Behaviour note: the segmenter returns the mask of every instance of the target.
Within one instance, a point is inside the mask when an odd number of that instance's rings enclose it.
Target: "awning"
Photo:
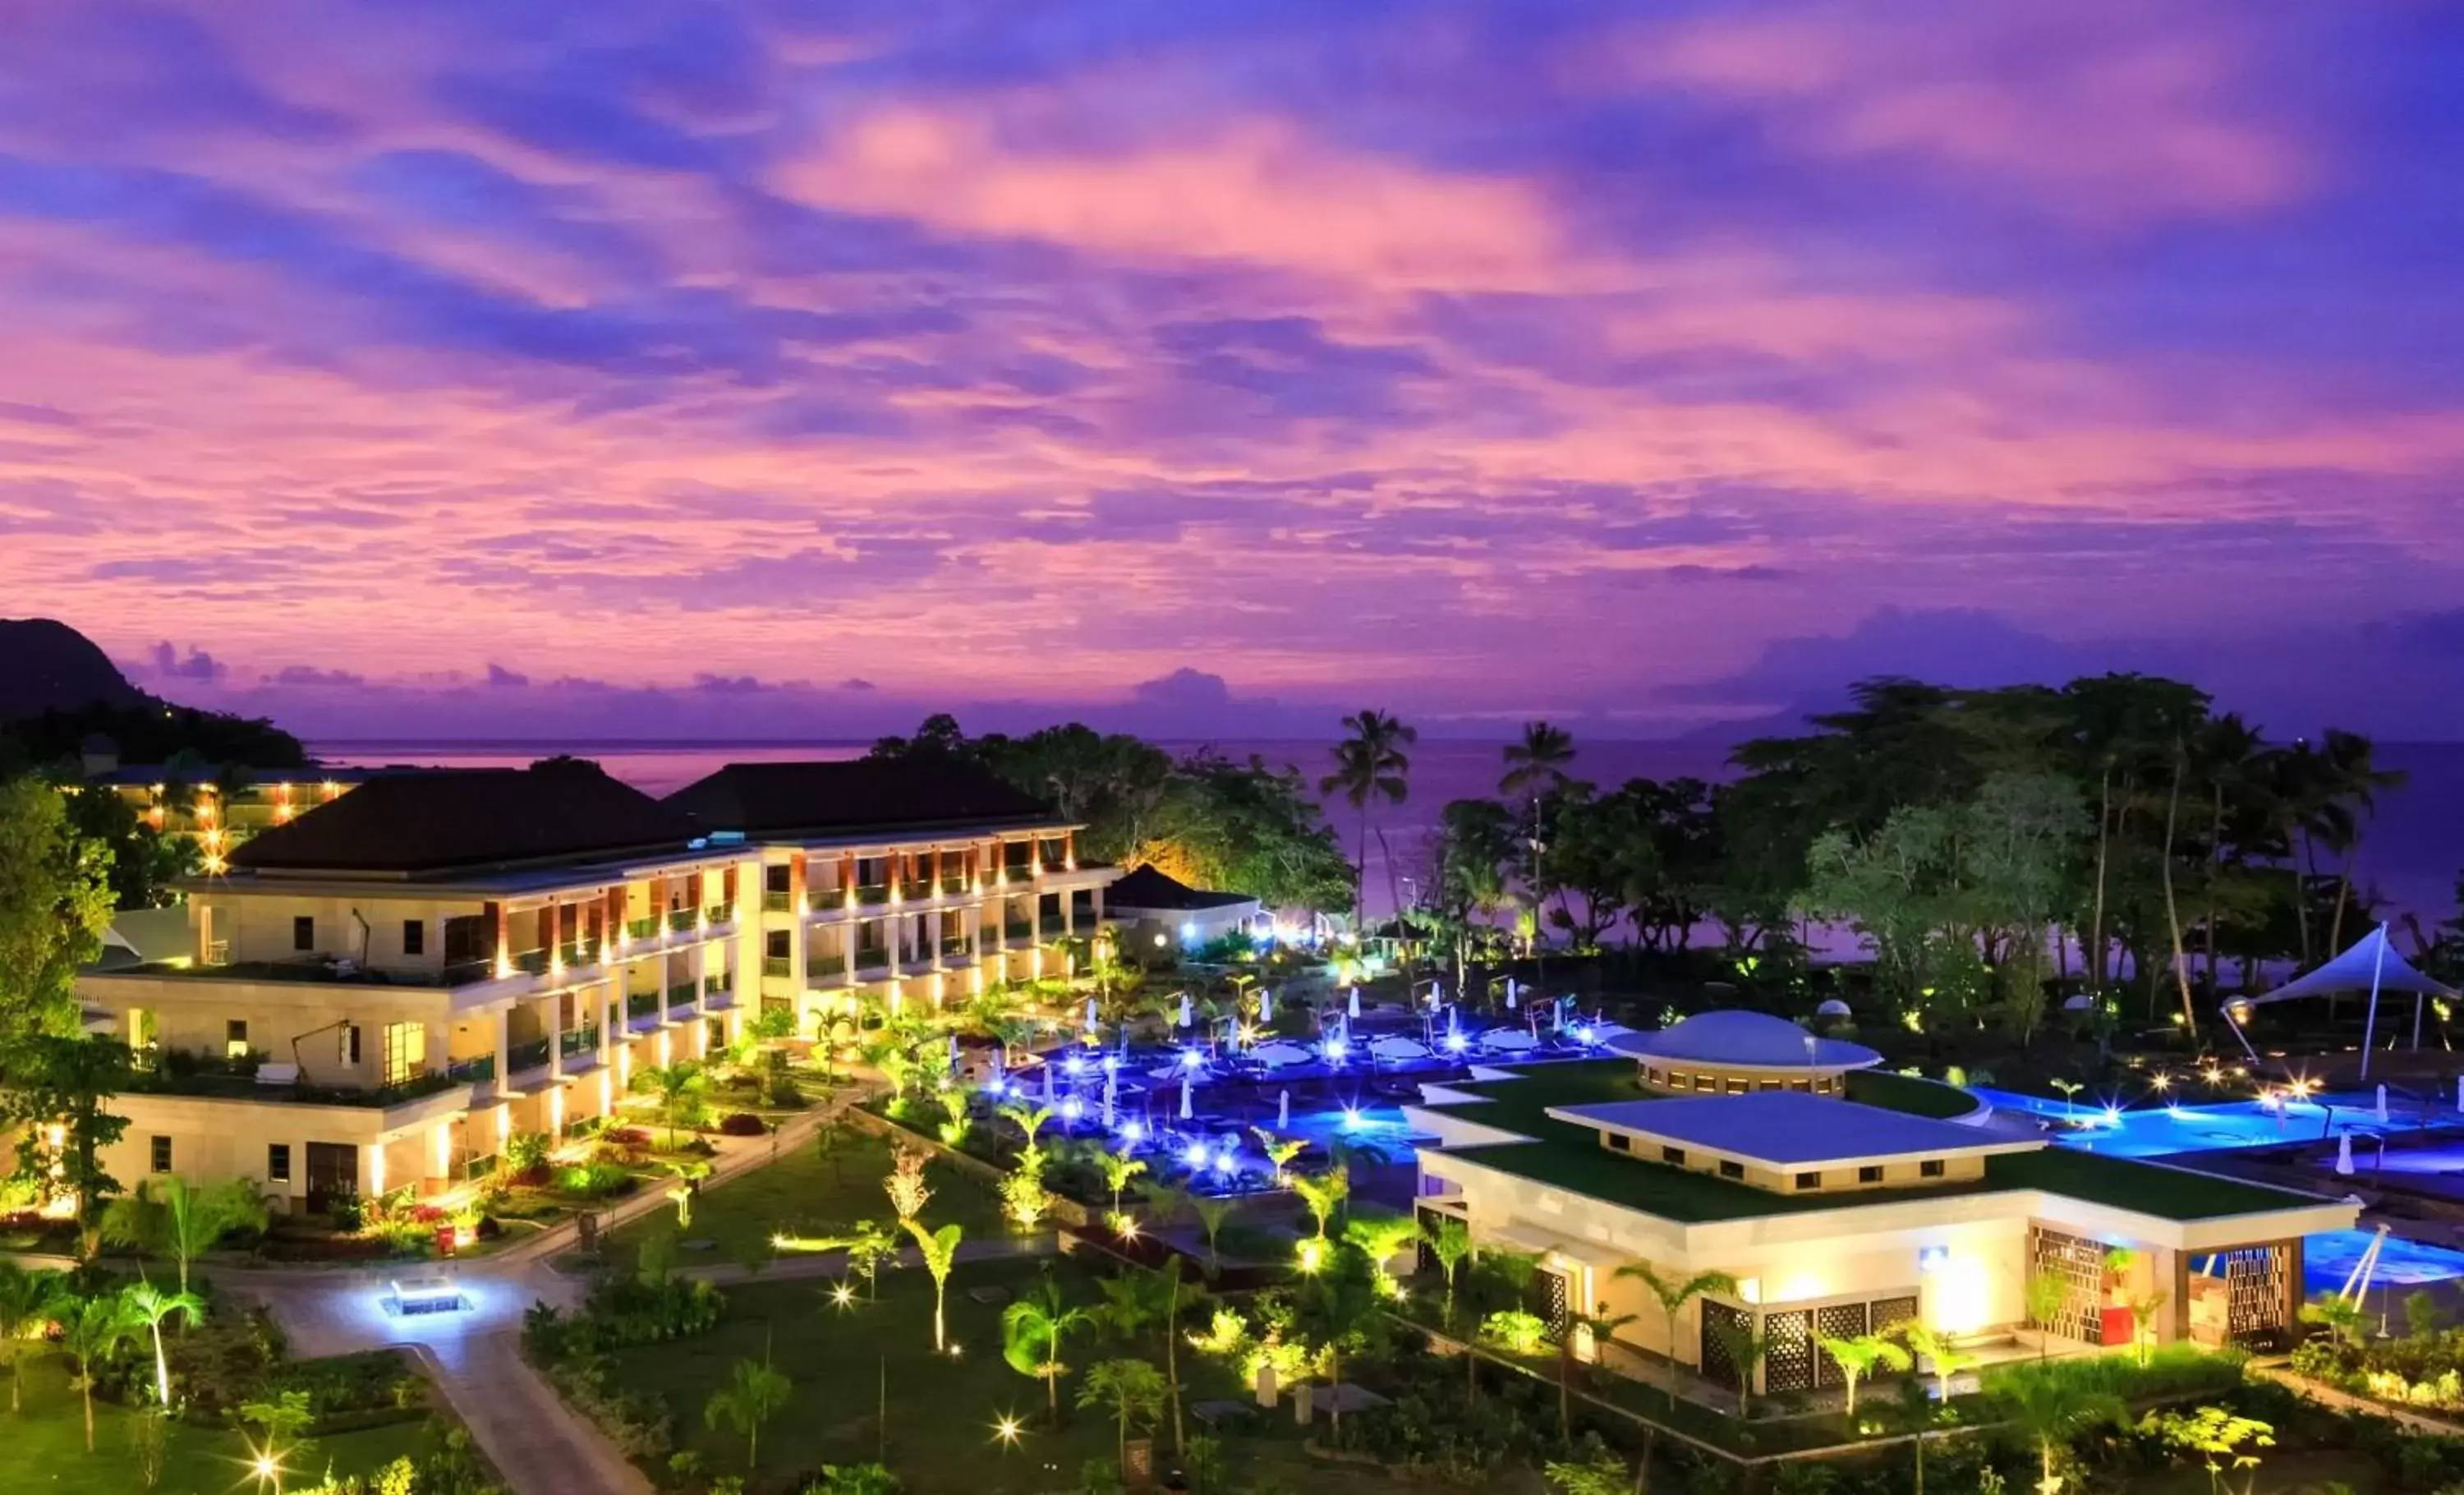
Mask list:
[[[2343,992],[2378,990],[2454,999],[2458,993],[2416,970],[2394,949],[2383,925],[2321,967],[2271,992],[2255,997],[2233,1000],[2251,1005]]]

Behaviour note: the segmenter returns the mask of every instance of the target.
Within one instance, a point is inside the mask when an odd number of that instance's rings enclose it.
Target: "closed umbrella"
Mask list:
[[[1194,1012],[1192,997],[1187,993],[1182,993],[1180,999],[1178,1012],[1178,1026],[1186,1028],[1194,1024]]]
[[[1288,1088],[1279,1090],[1277,1119],[1277,1131],[1282,1132],[1287,1131],[1289,1126],[1290,1099]]]
[[[1350,989],[1347,1001],[1347,1017],[1356,1019],[1360,1014],[1361,1009],[1359,988],[1355,985]]]
[[[1513,978],[1508,978],[1506,984],[1506,1008],[1509,1011],[1516,1010],[1518,999],[1517,984]]]
[[[2376,1118],[2383,1126],[2389,1121],[2387,1086],[2383,1083],[2376,1086],[2375,1103]]]
[[[1262,1025],[1270,1024],[1273,1019],[1273,998],[1271,988],[1262,988],[1260,993],[1261,1022]],[[2459,1105],[2464,1105],[2464,1080],[2459,1080]]]
[[[1086,1000],[1085,1026],[1091,1031],[1099,1026],[1097,998],[1091,995]]]
[[[1193,1075],[1183,1080],[1180,1096],[1179,1114],[1181,1119],[1186,1120],[1193,1118],[1193,1094],[1195,1087],[1195,1076]]]
[[[1048,1104],[1054,1099],[1053,1066],[1048,1057],[1043,1066],[1042,1083],[1042,1099]]]
[[[1116,1098],[1117,1079],[1115,1072],[1108,1071],[1102,1095],[1101,1108],[1101,1121],[1108,1131],[1114,1125]]]
[[[2334,1171],[2340,1176],[2349,1176],[2354,1174],[2351,1147],[2351,1133],[2347,1132],[2340,1134],[2339,1152]]]

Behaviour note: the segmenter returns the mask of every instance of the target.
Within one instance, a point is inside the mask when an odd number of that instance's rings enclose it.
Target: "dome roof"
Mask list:
[[[1775,1069],[1841,1069],[1865,1067],[1881,1062],[1878,1052],[1856,1044],[1818,1038],[1788,1020],[1746,1010],[1721,1010],[1699,1014],[1657,1032],[1622,1035],[1610,1041],[1610,1046],[1632,1057]]]

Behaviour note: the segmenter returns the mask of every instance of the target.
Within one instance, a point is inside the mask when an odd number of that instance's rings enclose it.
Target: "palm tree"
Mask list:
[[[895,1249],[893,1237],[876,1222],[866,1220],[857,1223],[850,1234],[846,1248],[848,1269],[868,1278],[868,1298],[877,1299],[877,1280],[880,1263]]]
[[[917,1220],[911,1219],[901,1222],[916,1242],[924,1263],[935,1283],[935,1300],[934,1322],[935,1347],[936,1353],[946,1349],[944,1311],[946,1283],[955,1263],[955,1254],[962,1235],[962,1228],[956,1222],[945,1224],[936,1231],[928,1233]]]
[[[1189,1201],[1191,1209],[1204,1236],[1207,1249],[1206,1272],[1210,1281],[1221,1267],[1217,1242],[1220,1231],[1232,1213],[1235,1202],[1232,1198],[1193,1195]]]
[[[2301,1322],[2322,1326],[2336,1338],[2355,1349],[2365,1348],[2370,1336],[2369,1317],[2359,1302],[2345,1299],[2340,1295],[2303,1304],[2299,1314]]]
[[[1682,1279],[1663,1274],[1647,1263],[1636,1261],[1617,1267],[1615,1276],[1639,1281],[1662,1308],[1670,1371],[1666,1388],[1670,1408],[1674,1410],[1677,1364],[1676,1319],[1687,1302],[1709,1293],[1736,1294],[1740,1286],[1733,1276],[1720,1272],[1706,1272]]]
[[[1455,1304],[1456,1277],[1461,1264],[1472,1250],[1472,1240],[1466,1221],[1446,1218],[1425,1236],[1430,1249],[1440,1264],[1444,1283],[1443,1318],[1451,1327]]]
[[[1525,723],[1522,740],[1505,745],[1501,754],[1507,768],[1498,784],[1502,796],[1527,801],[1529,844],[1531,856],[1529,878],[1535,919],[1531,951],[1539,957],[1537,907],[1541,896],[1542,801],[1563,790],[1571,780],[1565,769],[1576,756],[1571,734],[1541,719]]]
[[[2193,743],[2198,775],[2208,787],[2211,803],[2209,855],[2204,888],[2203,944],[2211,1000],[2220,989],[2217,948],[2221,915],[2217,899],[2226,865],[2228,807],[2247,805],[2263,788],[2267,758],[2263,736],[2236,713],[2224,713],[2206,721]]]
[[[1883,1332],[1899,1332],[1911,1350],[1931,1363],[1928,1373],[1935,1378],[1940,1401],[1947,1407],[1949,1401],[1949,1382],[1957,1373],[1975,1363],[1974,1357],[1960,1352],[1948,1336],[1919,1321],[1909,1320],[1893,1330],[1886,1328]]]
[[[1571,1439],[1571,1384],[1577,1333],[1585,1335],[1591,1340],[1595,1362],[1600,1360],[1618,1329],[1636,1321],[1638,1314],[1610,1314],[1609,1304],[1602,1302],[1589,1314],[1576,1310],[1570,1313],[1567,1328],[1559,1337],[1558,1353],[1558,1404],[1561,1439]]]
[[[2002,1382],[1998,1394],[2020,1427],[2039,1444],[2042,1489],[2050,1492],[2060,1487],[2055,1469],[2057,1450],[2092,1427],[2123,1422],[2128,1413],[2119,1396],[2088,1389],[2063,1368],[2021,1364]]]
[[[22,1411],[21,1379],[16,1365],[31,1332],[52,1322],[53,1306],[63,1295],[65,1280],[60,1273],[29,1271],[10,1262],[0,1261],[0,1351],[6,1352],[11,1385],[11,1413]]]
[[[191,1328],[202,1319],[206,1307],[202,1298],[185,1289],[168,1294],[144,1281],[123,1289],[127,1314],[134,1323],[142,1323],[150,1334],[156,1363],[158,1406],[167,1410],[171,1407],[170,1386],[161,1330],[163,1320],[173,1315],[184,1316]]]
[[[242,1423],[254,1423],[266,1429],[265,1441],[260,1449],[253,1450],[273,1465],[275,1495],[280,1495],[281,1455],[297,1452],[305,1445],[304,1431],[315,1419],[308,1392],[300,1390],[286,1390],[274,1394],[271,1399],[244,1403],[236,1409],[236,1417]]]
[[[1145,1161],[1130,1154],[1108,1150],[1094,1154],[1094,1159],[1111,1195],[1112,1216],[1121,1216],[1121,1196],[1131,1180],[1147,1170]]]
[[[1407,799],[1410,761],[1402,748],[1417,742],[1417,730],[1388,714],[1373,709],[1343,717],[1342,727],[1352,735],[1334,747],[1335,772],[1320,779],[1320,794],[1340,795],[1357,812],[1359,827],[1355,863],[1355,914],[1366,929],[1364,888],[1369,803],[1375,798],[1398,804]],[[1397,869],[1390,854],[1386,859],[1391,885],[1397,877]],[[1399,902],[1390,885],[1390,897],[1400,919]],[[1382,830],[1379,835],[1382,852],[1386,846]]]
[[[1176,1253],[1157,1268],[1132,1271],[1099,1283],[1107,1301],[1095,1315],[1125,1341],[1132,1341],[1148,1323],[1159,1323],[1163,1329],[1166,1377],[1172,1412],[1175,1454],[1178,1454],[1184,1446],[1179,1380],[1177,1355],[1178,1317],[1183,1310],[1201,1305],[1207,1295],[1202,1287],[1181,1281],[1182,1257]]]
[[[1414,1246],[1426,1238],[1419,1220],[1406,1215],[1373,1218],[1353,1218],[1346,1222],[1345,1239],[1359,1247],[1371,1264],[1382,1288],[1397,1298],[1404,1295],[1401,1286],[1389,1269],[1390,1261],[1408,1246]]]
[[[2341,947],[2341,927],[2350,894],[2362,831],[2375,809],[2378,790],[2401,787],[2409,778],[2403,771],[2378,768],[2374,759],[2374,745],[2368,737],[2331,727],[2324,735],[2320,757],[2324,775],[2323,787],[2331,802],[2341,808],[2341,836],[2329,843],[2340,854],[2337,895],[2330,925],[2328,947],[2330,953]]]
[[[705,1407],[704,1426],[715,1429],[724,1422],[748,1439],[747,1473],[758,1469],[758,1442],[759,1427],[785,1406],[793,1391],[791,1379],[767,1363],[745,1359],[734,1363],[730,1385],[713,1394]]]
[[[1775,1343],[1772,1334],[1753,1328],[1750,1320],[1740,1321],[1719,1320],[1711,1324],[1714,1336],[1726,1352],[1737,1375],[1738,1414],[1740,1421],[1750,1421],[1750,1400],[1758,1369]]]
[[[1046,1386],[1049,1414],[1054,1426],[1060,1425],[1057,1381],[1068,1369],[1059,1360],[1064,1336],[1089,1321],[1088,1308],[1065,1307],[1059,1286],[1046,1278],[1037,1294],[1013,1301],[1004,1310],[1001,1320],[1004,1359],[1019,1374],[1043,1379]]]
[[[101,1362],[112,1356],[136,1330],[137,1326],[121,1295],[115,1293],[84,1298],[62,1296],[46,1312],[60,1326],[62,1348],[76,1360],[78,1369],[76,1383],[83,1397],[85,1447],[88,1454],[95,1452],[93,1396]]]
[[[1316,1178],[1294,1176],[1290,1186],[1312,1217],[1314,1239],[1322,1243],[1326,1239],[1328,1226],[1341,1209],[1350,1192],[1349,1170],[1339,1164]]]
[[[700,1116],[710,1081],[703,1066],[691,1061],[679,1061],[664,1066],[647,1066],[637,1072],[631,1085],[634,1091],[654,1096],[656,1113],[668,1132],[671,1152],[676,1147],[676,1132],[695,1123]]]
[[[1154,1366],[1142,1360],[1120,1358],[1099,1362],[1089,1371],[1077,1399],[1081,1408],[1108,1407],[1115,1414],[1117,1429],[1117,1459],[1126,1467],[1128,1428],[1133,1417],[1159,1417],[1165,1395],[1164,1379]]]
[[[698,1185],[713,1174],[713,1166],[708,1160],[689,1159],[668,1164],[677,1183],[667,1191],[667,1198],[676,1205],[679,1230],[691,1227],[692,1202],[698,1191]]]
[[[1858,1383],[1885,1366],[1898,1371],[1908,1371],[1914,1364],[1910,1352],[1884,1332],[1839,1338],[1817,1336],[1816,1343],[1839,1368],[1845,1384],[1846,1415],[1853,1419],[1855,1415]]]
[[[1375,1275],[1354,1250],[1338,1253],[1329,1269],[1309,1276],[1294,1300],[1298,1323],[1309,1337],[1323,1345],[1328,1358],[1328,1384],[1337,1392],[1331,1410],[1331,1440],[1341,1442],[1341,1407],[1342,1357],[1347,1348],[1356,1343],[1383,1308],[1383,1291],[1376,1286]]]
[[[2026,1280],[2023,1290],[2028,1321],[2038,1330],[2040,1361],[2048,1357],[2053,1326],[2056,1319],[2063,1314],[2070,1302],[2072,1289],[2069,1281],[2057,1273],[2048,1270],[2038,1270]]]

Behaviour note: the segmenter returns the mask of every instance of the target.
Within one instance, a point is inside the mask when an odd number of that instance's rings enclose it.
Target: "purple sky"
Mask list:
[[[1547,713],[1596,734],[1655,735],[1823,697],[1854,674],[1891,668],[1978,683],[2122,666],[2191,673],[2283,736],[2333,720],[2393,737],[2464,737],[2464,16],[2446,5],[1454,3],[817,4],[21,0],[9,8],[0,133],[0,612],[73,622],[166,694],[272,714],[315,734],[865,735],[947,705],[990,727],[1078,709],[1150,730],[1306,734],[1366,703],[1470,735]]]

